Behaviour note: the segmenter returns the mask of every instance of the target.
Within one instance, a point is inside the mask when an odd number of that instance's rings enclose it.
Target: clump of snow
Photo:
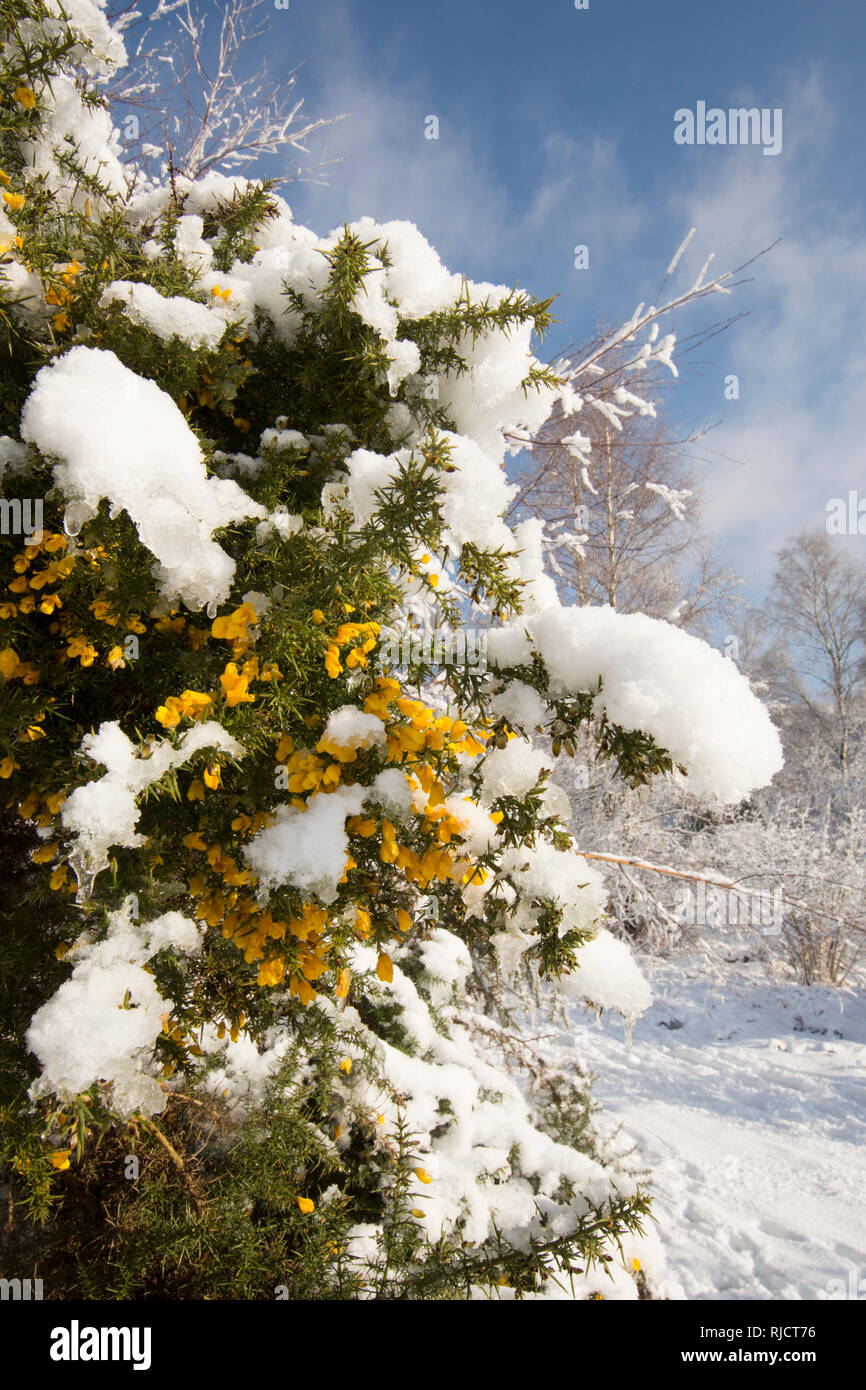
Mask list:
[[[468,541],[491,549],[502,545],[506,550],[513,549],[513,534],[500,518],[518,491],[517,485],[510,485],[498,460],[480,447],[473,438],[445,430],[442,435],[448,448],[450,471],[443,472],[440,482],[444,494],[440,506],[452,548],[457,550]]]
[[[353,705],[345,705],[332,712],[329,716],[318,746],[326,751],[332,748],[343,750],[355,750],[384,745],[386,741],[385,727],[381,719],[375,715],[367,713]]]
[[[266,519],[257,525],[255,535],[258,543],[262,545],[275,531],[283,540],[287,540],[301,531],[305,523],[302,514],[294,514],[279,510],[269,514]]]
[[[346,490],[346,499],[354,513],[355,525],[360,528],[371,520],[377,509],[377,492],[384,490],[393,483],[398,474],[400,466],[409,462],[410,450],[402,449],[388,457],[362,447],[352,452],[346,460],[347,477],[334,486]]]
[[[177,219],[173,243],[179,259],[190,269],[201,273],[208,270],[213,260],[213,250],[210,244],[203,239],[204,223],[202,217],[196,214],[187,213]]]
[[[389,815],[399,818],[408,815],[412,807],[413,792],[405,773],[395,768],[388,768],[380,772],[367,790],[367,800],[379,804]]]
[[[208,721],[188,729],[174,747],[168,740],[159,740],[149,757],[144,758],[115,722],[104,722],[96,734],[84,735],[80,750],[94,762],[107,767],[104,776],[73,789],[62,805],[59,816],[65,829],[77,835],[82,865],[91,876],[106,866],[111,846],[140,847],[145,839],[136,830],[139,815],[137,798],[144,789],[158,781],[167,771],[182,764],[201,748],[213,748],[234,756],[243,755],[243,747],[215,721]]]
[[[299,311],[290,304],[285,293],[287,284],[307,303],[316,303],[327,282],[330,268],[321,250],[327,245],[308,229],[283,222],[282,227],[285,239],[275,246],[265,245],[262,233],[258,233],[261,245],[250,263],[235,262],[228,277],[223,275],[214,279],[232,289],[231,299],[242,309],[244,321],[254,333],[254,315],[256,308],[264,311],[272,322],[278,336],[289,346],[293,342],[302,321]]]
[[[622,614],[609,607],[553,608],[524,618],[488,636],[488,662],[494,666],[525,660],[530,646],[540,653],[549,672],[551,695],[561,697],[595,689],[600,677],[603,685],[595,701],[595,711],[627,730],[642,730],[689,770],[688,787],[698,795],[727,802],[737,801],[759,786],[765,785],[782,766],[781,742],[768,714],[734,664],[700,640],[663,621],[638,614]]]
[[[220,1039],[215,1025],[207,1024],[203,1027],[200,1043],[203,1053],[215,1062],[203,1076],[203,1086],[213,1094],[225,1100],[233,1119],[242,1119],[253,1106],[264,1100],[268,1083],[280,1068],[291,1045],[291,1038],[285,1033],[280,1034],[271,1045],[260,1049],[246,1033],[241,1033],[234,1042],[227,1032]]]
[[[532,656],[532,643],[526,630],[525,624],[518,620],[498,628],[491,628],[487,634],[487,650],[488,664],[506,670],[517,666],[531,664]]]
[[[481,855],[489,849],[497,833],[497,825],[483,808],[475,803],[471,798],[455,793],[445,798],[445,809],[448,814],[457,824],[458,830],[470,855]]]
[[[396,392],[398,385],[410,374],[417,372],[421,362],[421,355],[420,350],[416,343],[410,339],[390,341],[388,345],[388,354],[390,358],[390,364],[387,371],[387,379],[392,396]]]
[[[537,900],[552,900],[563,912],[558,930],[561,937],[573,930],[592,931],[603,913],[607,895],[602,877],[583,857],[567,849],[560,850],[547,840],[539,838],[534,846],[509,847],[502,855],[501,872],[508,875],[519,896],[513,922],[521,930],[531,934],[538,920]]]
[[[44,454],[59,459],[53,474],[64,494],[95,509],[102,497],[128,512],[142,542],[159,561],[163,593],[198,609],[209,601],[222,602],[228,594],[236,565],[227,553],[211,539],[213,531],[241,518],[266,515],[264,509],[231,480],[207,478],[198,441],[174,401],[152,381],[136,375],[108,351],[77,346],[56,361],[40,369],[22,413],[21,434]]]
[[[413,223],[406,221],[392,221],[380,224],[371,218],[365,217],[351,224],[350,230],[364,242],[375,240],[386,243],[391,263],[386,273],[389,298],[394,300],[403,318],[409,319],[422,318],[434,312],[448,309],[459,298],[462,288],[462,278],[444,269],[438,255]]]
[[[225,330],[225,320],[214,315],[209,308],[182,296],[164,297],[148,284],[116,280],[106,288],[99,301],[101,308],[116,302],[122,303],[125,314],[131,321],[141,325],[164,340],[177,336],[194,347],[216,348]]]
[[[105,0],[45,0],[45,8],[51,19],[43,20],[43,26],[47,33],[61,33],[64,18],[70,27],[83,41],[75,52],[76,59],[91,74],[107,74],[112,68],[125,66],[127,59],[126,49],[118,26],[110,24],[105,14]]]
[[[243,176],[229,176],[214,170],[195,180],[184,175],[176,174],[172,184],[144,186],[135,191],[127,203],[126,216],[130,224],[137,227],[152,224],[175,200],[182,201],[186,215],[201,216],[217,209],[220,204],[230,204],[236,192],[243,195],[251,186],[251,181]]]
[[[72,975],[33,1016],[26,1038],[28,1046],[39,1060],[43,1071],[31,1089],[33,1097],[50,1093],[70,1098],[100,1081],[113,1083],[112,1106],[123,1115],[138,1110],[150,1115],[163,1110],[167,1096],[153,1073],[152,1049],[172,1004],[159,994],[153,977],[143,966],[156,951],[168,947],[181,952],[196,950],[202,935],[198,925],[174,911],[142,925],[132,921],[128,899],[122,910],[110,915],[108,935],[103,942],[78,944],[71,954],[76,961]]]
[[[492,460],[501,461],[507,449],[513,450],[520,445],[509,436],[519,433],[525,438],[535,433],[549,416],[554,400],[554,391],[547,387],[525,391],[522,385],[533,362],[531,351],[532,324],[513,325],[508,335],[496,329],[474,338],[467,332],[454,346],[468,364],[470,370],[460,373],[455,370],[440,378],[440,399],[449,416],[454,419],[457,431],[475,441]],[[479,286],[472,286],[473,298],[477,302]]]
[[[541,797],[541,808],[543,817],[555,817],[567,823],[571,815],[571,805],[567,794],[563,788],[554,783],[548,782]]]
[[[309,798],[305,811],[293,806],[280,805],[273,813],[275,823],[257,833],[242,852],[262,884],[272,887],[291,884],[308,894],[316,894],[326,904],[335,900],[339,881],[344,875],[349,848],[345,825],[346,816],[361,812],[366,789],[358,786],[337,786],[333,792],[317,794]]]
[[[495,952],[498,965],[501,972],[506,979],[511,978],[518,969],[523,955],[540,939],[538,935],[524,931],[514,921],[510,921],[506,930],[493,934],[490,939]]]
[[[489,700],[489,708],[494,715],[504,718],[510,726],[528,733],[545,722],[549,712],[545,702],[534,688],[519,680],[514,680],[507,683],[503,689]]]
[[[44,323],[47,313],[47,306],[41,281],[38,276],[16,259],[7,259],[0,266],[0,283],[10,301],[14,301],[13,312],[29,323],[35,324]]]
[[[36,180],[62,205],[84,211],[89,193],[81,180],[72,178],[60,157],[61,153],[69,156],[71,143],[75,148],[75,159],[89,179],[95,180],[111,194],[123,196],[126,185],[119,146],[109,110],[85,102],[75,79],[65,73],[52,73],[50,85],[42,85],[36,92],[40,115],[39,127],[32,138],[22,141],[20,149],[25,161],[24,177],[29,181]],[[91,197],[91,202],[99,202],[98,197]]]
[[[485,796],[489,800],[507,796],[522,798],[535,786],[545,771],[550,771],[553,763],[552,755],[536,750],[525,738],[513,737],[504,748],[493,748],[485,757],[482,772],[482,784]]]
[[[446,1033],[438,1028],[416,986],[395,962],[391,984],[380,987],[414,1043],[413,1054],[390,1045],[368,1030],[351,1005],[338,1015],[330,1001],[321,998],[317,1005],[332,1016],[353,1046],[362,1040],[379,1060],[383,1080],[401,1096],[403,1121],[416,1137],[417,1160],[431,1181],[417,1186],[418,1224],[432,1242],[458,1228],[464,1240],[479,1244],[492,1237],[496,1228],[519,1249],[527,1249],[533,1235],[571,1230],[590,1204],[601,1205],[615,1193],[612,1177],[596,1161],[549,1137],[533,1125],[527,1102],[515,1080],[503,1068],[485,1057],[466,1029],[455,1024]],[[387,1127],[393,1125],[393,1106],[382,1102],[387,1089],[360,1068],[353,1070],[347,1108],[382,1112]],[[449,977],[461,970],[461,952],[437,932],[430,947],[429,964]],[[375,968],[376,951],[360,946],[353,951],[352,972]],[[574,1185],[575,1196],[561,1196],[564,1183]]]
[[[0,435],[0,481],[6,476],[27,472],[29,466],[28,450],[26,446],[6,435]]]
[[[604,1009],[614,1009],[630,1020],[639,1016],[652,1004],[652,993],[649,985],[641,973],[626,943],[614,937],[606,929],[602,929],[577,952],[577,969],[560,977],[561,988],[568,998],[585,1001]]]
[[[516,493],[516,488],[508,483],[501,465],[490,458],[472,439],[444,430],[441,435],[448,452],[448,466],[441,469],[438,479],[441,492],[439,506],[444,525],[443,544],[452,554],[458,555],[464,544],[471,543],[490,549],[502,548],[506,553],[518,548],[519,541],[502,519],[502,514]],[[364,448],[355,449],[346,460],[347,476],[340,480],[357,527],[362,527],[372,519],[378,508],[377,494],[396,482],[400,469],[409,461],[411,450],[406,446],[387,456]]]
[[[456,986],[461,989],[472,969],[472,963],[468,948],[464,942],[452,932],[437,927],[431,930],[428,937],[420,943],[419,952],[426,972],[435,980],[450,987]],[[439,997],[446,997],[450,990]]]
[[[529,517],[513,527],[511,548],[517,552],[508,563],[511,574],[522,582],[521,600],[524,612],[531,613],[558,606],[559,602],[555,582],[545,571],[544,548],[544,533],[545,525],[542,519]]]
[[[269,447],[279,450],[297,449],[303,451],[308,449],[309,445],[306,436],[298,430],[286,428],[282,429],[268,428],[262,432],[260,439],[260,445],[262,449]]]

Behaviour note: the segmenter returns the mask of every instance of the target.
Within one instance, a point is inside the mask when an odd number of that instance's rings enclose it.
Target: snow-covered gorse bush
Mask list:
[[[140,1187],[128,1172],[126,1208],[76,1288],[134,1294],[172,1287],[188,1294],[432,1297],[612,1289],[633,1297],[646,1199],[626,1173],[564,1140],[562,1096],[548,1125],[486,1043],[471,1001],[473,963],[512,970],[522,958],[587,1002],[638,1016],[650,995],[627,949],[604,930],[604,881],[570,846],[567,797],[548,781],[556,749],[586,729],[630,784],[685,772],[703,792],[736,800],[776,771],[779,744],[767,715],[728,661],[667,624],[602,609],[564,609],[542,568],[540,527],[508,528],[505,451],[540,425],[557,401],[578,414],[576,390],[531,353],[550,320],[549,303],[448,273],[414,225],[363,220],[320,239],[266,186],[217,174],[152,187],[123,165],[95,81],[123,61],[123,43],[93,0],[3,3],[0,260],[2,490],[12,522],[43,506],[42,530],[2,536],[0,763],[9,885],[3,936],[3,1157],[16,1195],[38,1217],[72,1199],[75,1176],[104,1153],[144,1155]],[[380,637],[389,624],[461,625],[472,612],[492,621],[487,668],[388,670]],[[201,1172],[200,1129],[178,1150],[197,1113],[222,1117]],[[146,1174],[161,1151],[174,1184]],[[166,1253],[178,1239],[182,1279]]]

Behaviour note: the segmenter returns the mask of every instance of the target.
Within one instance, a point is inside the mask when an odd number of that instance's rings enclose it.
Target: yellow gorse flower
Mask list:
[[[213,697],[205,693],[186,689],[180,697],[170,696],[155,712],[154,719],[166,728],[176,728],[182,718],[200,719],[205,715],[213,701]]]
[[[351,648],[346,657],[346,667],[352,669],[367,666],[367,655],[376,645],[381,628],[379,624],[374,622],[360,623],[349,622],[341,625],[326,647],[325,660],[326,671],[331,678],[335,678],[342,673],[341,648],[347,645]],[[322,610],[314,610],[314,614],[320,614]]]
[[[241,703],[251,703],[255,702],[255,696],[248,691],[249,677],[242,672],[239,672],[236,663],[229,663],[220,677],[220,682],[225,700],[230,707],[234,707]]]
[[[243,604],[230,615],[223,617],[219,617],[212,622],[211,631],[213,636],[224,640],[237,641],[245,641],[247,637],[247,628],[257,625],[258,619],[257,614],[251,605]]]
[[[92,665],[98,653],[96,648],[82,634],[78,634],[69,640],[66,651],[66,657],[73,659],[78,659],[83,668]]]

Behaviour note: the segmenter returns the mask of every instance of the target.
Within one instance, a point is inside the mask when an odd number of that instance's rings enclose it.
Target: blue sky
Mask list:
[[[338,160],[324,172],[329,184],[291,183],[285,191],[297,218],[321,232],[362,214],[415,220],[449,267],[475,278],[521,284],[539,295],[559,294],[549,351],[588,339],[597,321],[620,322],[641,299],[652,302],[672,254],[691,226],[697,231],[673,284],[684,289],[712,250],[719,270],[737,266],[779,238],[781,243],[747,272],[752,282],[688,310],[672,325],[683,338],[734,312],[749,314],[683,364],[669,401],[678,424],[688,431],[719,422],[705,442],[706,521],[758,599],[772,571],[775,551],[791,532],[824,524],[827,499],[866,485],[862,440],[866,386],[866,248],[863,187],[865,9],[861,0],[726,0],[590,0],[589,10],[576,10],[573,0],[407,3],[385,0],[290,0],[289,10],[274,10],[263,52],[275,74],[303,63],[297,86],[308,116],[349,115],[311,139],[311,161]],[[711,106],[782,108],[782,152],[766,157],[759,146],[677,146],[673,139],[675,109]],[[739,375],[740,400],[724,399],[724,377]],[[589,246],[590,269],[574,269],[575,245]],[[425,116],[439,119],[439,140],[425,139]]]

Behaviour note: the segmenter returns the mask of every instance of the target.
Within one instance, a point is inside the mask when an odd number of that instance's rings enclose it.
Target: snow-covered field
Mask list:
[[[647,1169],[667,1265],[661,1296],[680,1299],[823,1299],[843,1296],[866,1294],[866,994],[770,982],[758,964],[680,956],[674,960],[642,960],[653,989],[654,1004],[635,1025],[632,1050],[628,1051],[621,1018],[609,1013],[600,1022],[572,1005],[570,1037],[561,1038],[598,1072],[594,1092],[608,1116],[633,1138],[641,1165]]]

